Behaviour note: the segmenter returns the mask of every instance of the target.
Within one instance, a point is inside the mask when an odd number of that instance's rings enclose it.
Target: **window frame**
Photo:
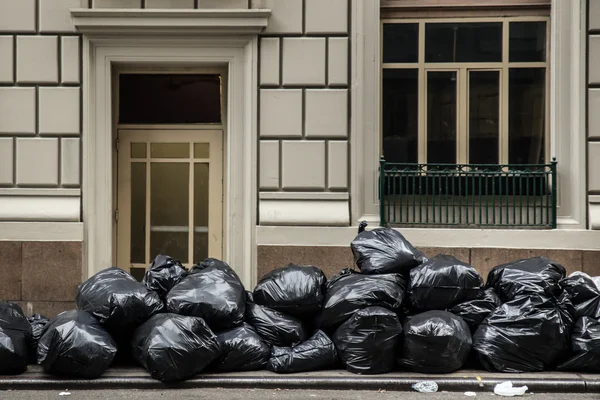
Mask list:
[[[511,68],[545,68],[544,122],[544,151],[546,163],[550,160],[551,147],[550,122],[550,108],[551,48],[550,44],[551,34],[551,17],[546,15],[533,16],[473,17],[455,17],[445,18],[441,17],[423,18],[380,18],[380,33],[379,50],[380,54],[379,103],[383,105],[383,88],[384,84],[383,71],[387,69],[417,69],[419,94],[417,135],[418,141],[418,163],[427,164],[427,74],[431,71],[457,71],[457,140],[456,159],[458,164],[469,164],[469,121],[468,117],[469,103],[469,71],[500,70],[499,129],[499,145],[498,164],[508,164],[509,160],[509,72]],[[425,61],[425,27],[427,23],[484,23],[487,22],[502,22],[502,60],[498,62],[458,62],[446,63]],[[541,22],[546,22],[546,37],[545,60],[541,62],[509,62],[510,29],[510,22]],[[383,55],[383,34],[385,24],[412,24],[418,24],[418,60],[414,63],[385,63]],[[379,117],[379,155],[383,157],[383,107],[380,106]]]

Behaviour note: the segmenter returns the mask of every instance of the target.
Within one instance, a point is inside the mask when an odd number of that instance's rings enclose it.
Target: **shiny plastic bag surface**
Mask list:
[[[321,370],[333,365],[337,362],[337,353],[334,345],[330,338],[322,331],[318,330],[311,338],[293,347],[273,347],[270,358],[267,365],[267,369],[273,372],[282,373],[292,373]]]
[[[221,350],[216,336],[202,318],[178,315],[170,313],[162,313],[154,316],[136,330],[131,344],[133,356],[137,362],[147,370],[154,379],[166,382],[180,381],[191,378],[201,372],[212,362],[219,357]]]
[[[268,345],[284,347],[291,346],[298,344],[306,339],[306,329],[301,320],[297,318],[257,304],[249,302],[246,306],[246,310],[245,319]]]
[[[111,332],[130,332],[153,315],[165,309],[163,303],[157,293],[148,290],[145,286],[124,270],[114,267],[100,271],[81,284],[78,289],[76,300],[78,309],[89,312],[101,322]]]
[[[270,347],[258,334],[251,325],[245,323],[241,326],[217,334],[217,338],[221,348],[221,355],[214,365],[217,370],[225,372],[230,371],[250,371],[263,369],[266,365],[270,357],[271,351]]]
[[[469,328],[465,321],[453,314],[445,311],[434,310],[425,312],[414,316],[404,325],[404,340],[398,361],[399,366],[421,373],[450,373],[461,368],[467,359],[472,347],[472,340]]]
[[[359,233],[351,243],[351,249],[353,253],[355,262],[357,266],[363,274],[377,274],[398,273],[407,274],[413,268],[419,265],[424,261],[424,257],[423,253],[413,247],[411,243],[399,232],[393,229],[387,228],[377,228],[370,231],[365,231],[366,222],[361,222],[359,229]]]
[[[484,285],[483,280],[477,271],[470,265],[448,255],[438,255],[410,270],[410,280],[408,294],[412,305],[415,309],[424,311],[431,310],[444,310],[463,302],[475,299]]]
[[[49,321],[48,317],[38,314],[33,315],[27,318],[27,319],[31,326],[32,332],[32,336],[29,345],[29,354],[30,364],[37,364],[37,345],[40,338],[45,328]]]
[[[473,336],[473,347],[481,364],[489,371],[510,372],[536,372],[551,369],[568,354],[568,350],[570,345],[569,334],[573,325],[575,309],[566,296],[558,298],[536,295],[521,296],[512,301],[505,303],[490,314],[482,323],[475,332]]]
[[[326,276],[319,267],[290,264],[284,267],[277,268],[266,274],[258,283],[253,293],[255,303],[298,317],[304,317],[312,315],[318,312],[321,308],[324,297],[326,282]]]
[[[79,310],[72,310],[61,313],[50,321],[38,343],[38,362],[47,373],[70,378],[94,379],[100,377],[112,363],[117,353],[117,345],[109,333],[90,313]]]
[[[571,296],[571,300],[576,310],[576,315],[579,317],[585,316],[598,319],[600,316],[600,292],[592,279],[588,275],[581,273],[577,274],[573,274],[559,282],[561,288]]]
[[[396,313],[382,307],[369,307],[358,311],[338,328],[332,338],[340,360],[350,372],[361,374],[377,374],[390,372],[394,367],[396,356],[401,339],[402,326]]]
[[[502,302],[495,292],[494,288],[489,288],[489,289],[481,291],[481,295],[475,299],[461,303],[451,308],[449,311],[454,314],[462,318],[467,324],[473,333],[477,328],[489,314],[497,308],[502,305]]]
[[[166,300],[168,312],[190,316],[201,317],[215,331],[223,330],[241,325],[244,319],[246,292],[237,274],[223,261],[212,259],[207,259],[193,268],[187,276],[168,293]]]
[[[24,315],[20,306],[14,303],[4,301],[0,301],[0,374],[5,375],[19,374],[23,372],[27,369],[28,361],[28,353],[32,339],[32,331],[29,323]]]
[[[180,262],[166,255],[160,254],[152,261],[149,269],[146,272],[142,281],[148,289],[156,292],[163,299],[165,298],[168,292],[186,276],[187,270]]]
[[[508,263],[494,267],[487,276],[486,288],[493,287],[503,302],[507,302],[512,300],[521,295],[558,295],[561,290],[558,284],[561,279],[565,278],[566,271],[563,266],[544,257],[533,257],[535,258],[524,259]]]
[[[353,270],[345,269],[338,275],[328,282],[323,308],[316,321],[318,327],[326,332],[331,333],[358,310],[374,306],[380,306],[396,312],[400,312],[405,294],[406,282],[401,274],[366,275],[357,273]]]
[[[596,319],[583,316],[577,320],[571,333],[571,356],[556,368],[561,371],[570,371],[596,373],[600,372],[600,363],[597,361],[600,360],[600,321]]]

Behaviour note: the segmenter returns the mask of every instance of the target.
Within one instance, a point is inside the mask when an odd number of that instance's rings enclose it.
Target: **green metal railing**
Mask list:
[[[380,163],[379,193],[380,205],[380,226],[418,226],[507,228],[556,228],[556,167],[557,163],[555,159],[549,164],[508,164],[500,165],[478,164],[424,164],[390,163],[381,158]]]

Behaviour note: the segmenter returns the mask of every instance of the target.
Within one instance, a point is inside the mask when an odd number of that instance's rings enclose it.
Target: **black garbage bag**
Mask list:
[[[153,315],[163,310],[164,305],[157,293],[149,290],[126,271],[113,267],[98,272],[80,285],[77,292],[76,301],[78,309],[89,312],[101,322],[114,336],[126,335]]]
[[[244,317],[246,298],[246,292],[237,274],[231,269],[227,263],[214,259],[208,259],[193,267],[189,274],[168,293],[166,300],[168,311],[182,315],[201,317],[215,331],[225,330],[242,324]]]
[[[536,372],[552,368],[568,354],[570,343],[569,334],[574,322],[575,309],[566,296],[555,298],[551,296],[531,295],[529,296],[520,296],[494,310],[481,324],[473,335],[473,347],[482,366],[490,371],[509,372]]]
[[[274,269],[263,277],[258,283],[253,293],[253,297],[256,304],[263,305],[278,311],[302,318],[317,313],[321,308],[326,287],[326,277],[322,270],[314,266],[306,266],[290,264],[286,266]]]
[[[269,371],[280,373],[293,373],[320,370],[333,365],[337,362],[337,353],[334,345],[330,338],[322,331],[318,330],[313,336],[304,342],[292,347],[273,347],[270,358],[267,365]]]
[[[63,311],[49,322],[38,343],[38,362],[47,373],[71,378],[94,379],[100,377],[112,363],[117,353],[117,345],[106,329],[90,313],[79,310]]]
[[[600,316],[600,292],[591,278],[586,274],[578,273],[561,280],[559,283],[562,289],[568,293],[571,297],[571,301],[575,307],[577,317],[585,316],[598,319]]]
[[[402,306],[402,302],[405,294],[406,282],[401,274],[362,275],[350,269],[346,269],[327,283],[327,289],[322,311],[316,318],[316,326],[328,333],[331,333],[358,310],[373,306],[381,306],[395,312],[399,312]]]
[[[575,324],[571,334],[571,355],[569,359],[561,363],[557,368],[560,371],[570,371],[596,373],[600,371],[600,364],[598,361],[600,358],[600,321],[596,319],[583,316],[579,318]]]
[[[477,271],[470,265],[448,255],[438,255],[410,270],[410,280],[408,294],[412,305],[415,309],[424,311],[429,310],[444,310],[462,302],[475,299],[484,285],[483,280]]]
[[[270,346],[281,346],[279,347],[293,346],[305,340],[307,336],[305,327],[300,319],[254,303],[249,302],[246,305],[245,319],[256,331],[265,342]]]
[[[45,328],[49,321],[48,317],[39,314],[38,313],[26,318],[30,324],[32,332],[32,336],[29,345],[29,364],[37,364],[37,345],[40,338]]]
[[[181,381],[192,377],[200,373],[220,355],[220,347],[216,336],[202,318],[198,317],[177,315],[170,313],[156,314],[142,325],[135,330],[131,344],[131,350],[135,360],[149,372],[154,379],[166,382]]]
[[[407,274],[413,268],[421,264],[424,259],[423,253],[413,247],[411,243],[399,232],[393,229],[387,228],[377,228],[370,231],[365,230],[367,223],[363,221],[359,226],[358,234],[351,243],[351,249],[353,253],[355,262],[362,274],[377,274],[398,273]]]
[[[23,373],[27,369],[28,361],[28,352],[30,344],[32,340],[32,332],[31,327],[20,306],[14,303],[4,301],[0,301],[0,375],[11,375]]]
[[[472,348],[472,340],[469,328],[465,321],[461,318],[447,311],[432,310],[414,316],[404,326],[404,342],[398,360],[398,364],[403,367],[419,373],[450,373],[461,368],[466,361]]]
[[[148,289],[156,292],[163,299],[165,298],[168,292],[186,276],[188,270],[177,260],[175,260],[167,255],[159,254],[152,262],[149,269],[146,272],[142,281]]]
[[[511,301],[520,295],[552,295],[557,296],[561,292],[559,281],[565,277],[566,272],[563,266],[544,257],[533,257],[535,258],[524,259],[508,263],[494,267],[487,276],[486,288],[494,288],[503,302]]]
[[[332,338],[340,360],[350,372],[362,374],[376,374],[390,372],[394,367],[395,359],[401,340],[402,326],[396,313],[382,307],[369,307],[358,311],[338,328]]]
[[[251,325],[245,323],[241,326],[217,334],[217,339],[221,348],[221,355],[216,361],[214,365],[217,370],[222,372],[235,371],[250,371],[263,369],[266,365],[270,357],[271,351],[270,347],[258,334]]]
[[[503,304],[493,288],[485,290],[482,290],[480,294],[476,299],[464,302],[453,307],[448,311],[462,318],[468,325],[472,334],[488,315],[497,308]]]

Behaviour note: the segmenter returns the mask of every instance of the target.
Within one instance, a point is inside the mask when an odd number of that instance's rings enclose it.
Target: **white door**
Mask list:
[[[170,255],[189,267],[208,257],[222,258],[223,216],[222,210],[223,196],[222,174],[223,166],[223,130],[121,129],[118,133],[118,180],[117,239],[117,267],[140,274],[159,253]]]

